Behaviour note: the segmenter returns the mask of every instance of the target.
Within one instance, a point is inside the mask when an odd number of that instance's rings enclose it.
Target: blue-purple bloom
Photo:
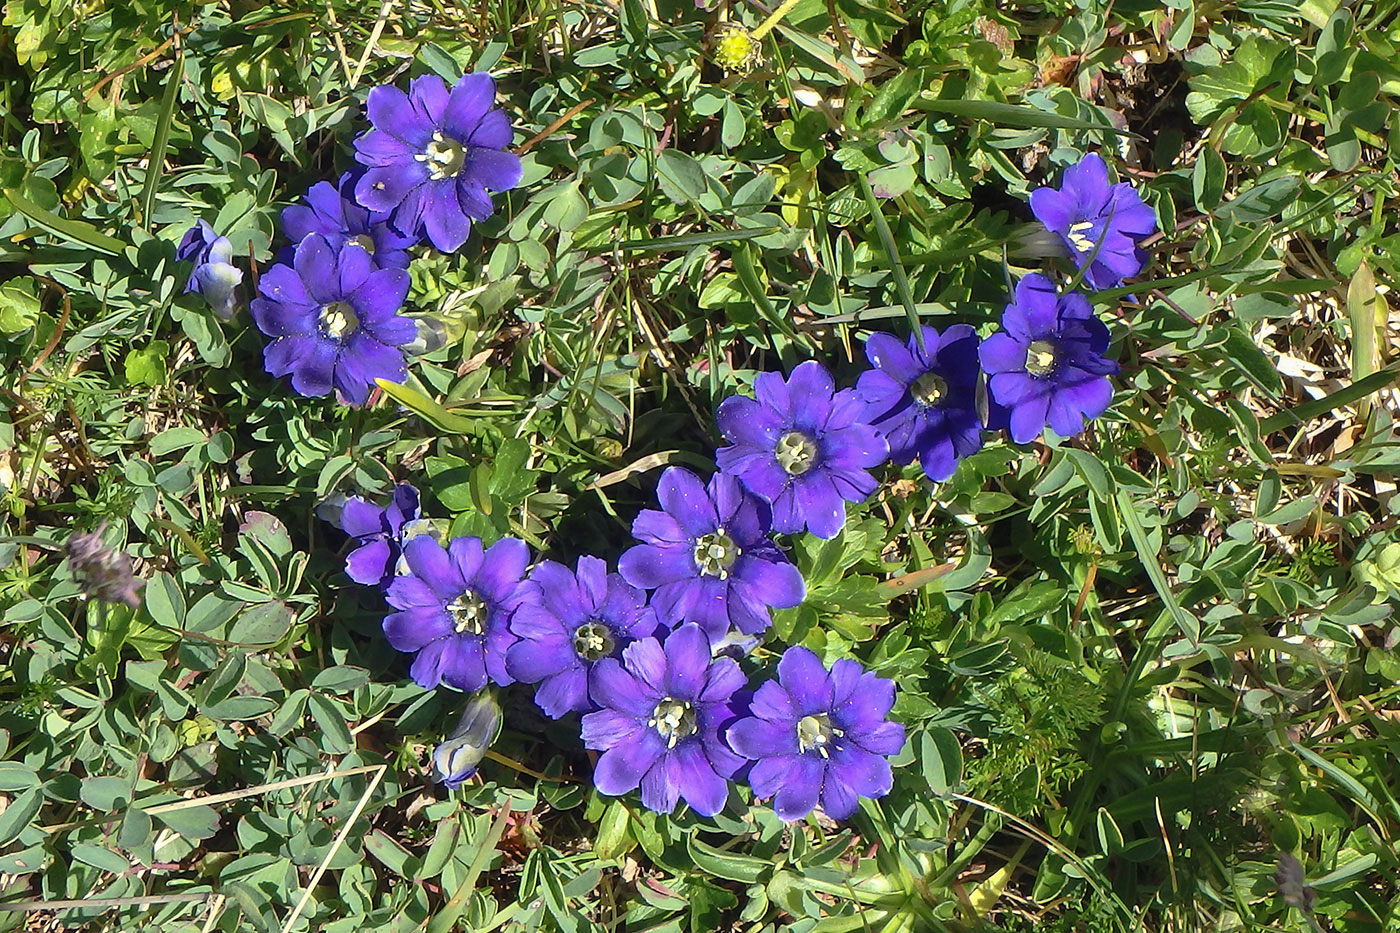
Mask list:
[[[805,586],[798,570],[768,537],[771,515],[768,504],[745,490],[733,475],[715,473],[707,488],[693,472],[675,466],[664,471],[658,485],[658,498],[664,511],[643,510],[634,521],[631,532],[642,543],[625,551],[619,561],[619,573],[631,585],[655,590],[651,602],[661,623],[671,626],[686,622],[698,623],[712,640],[721,640],[732,625],[748,635],[761,632],[771,624],[770,608],[793,608],[805,597]]]
[[[488,192],[509,190],[520,182],[523,172],[520,157],[504,150],[511,143],[512,129],[506,113],[494,107],[495,82],[487,73],[466,74],[450,91],[439,77],[427,74],[411,81],[409,94],[389,85],[373,88],[367,100],[368,116],[374,128],[355,140],[356,159],[369,168],[355,186],[355,201],[372,211],[392,212],[395,227],[414,234],[422,229],[435,247],[444,252],[456,251],[466,241],[472,222],[488,219],[495,210]]]
[[[582,737],[586,747],[601,751],[593,779],[600,793],[613,796],[626,794],[640,785],[642,804],[655,812],[670,813],[681,798],[701,816],[712,816],[722,809],[728,796],[727,780],[744,762],[722,742],[719,731],[733,719],[732,697],[746,682],[736,662],[729,658],[711,659],[709,638],[697,625],[687,624],[670,633],[664,645],[650,637],[633,642],[623,652],[622,659],[603,659],[594,666],[590,676],[590,693],[599,710],[582,716]]]
[[[431,533],[431,523],[421,518],[419,493],[411,484],[397,484],[388,505],[381,507],[358,496],[348,498],[340,509],[339,524],[341,529],[355,539],[356,547],[346,556],[346,574],[359,584],[387,587],[401,569],[402,546],[407,539],[419,533]]]
[[[506,653],[507,670],[518,683],[539,683],[535,699],[543,711],[553,718],[592,708],[588,695],[588,671],[602,658],[617,658],[630,641],[653,634],[657,626],[655,613],[646,603],[646,593],[628,584],[619,574],[607,572],[606,562],[594,556],[579,557],[576,574],[560,563],[547,560],[534,567],[525,586],[534,590],[537,598],[517,609],[509,627],[519,639]]]
[[[404,545],[404,557],[410,573],[394,578],[387,591],[388,603],[398,610],[384,618],[383,627],[390,644],[399,651],[418,653],[410,669],[413,680],[427,690],[443,683],[464,691],[477,691],[489,681],[504,686],[513,682],[505,664],[506,653],[515,638],[508,628],[511,615],[534,595],[521,584],[530,556],[524,542],[505,537],[484,551],[479,537],[453,538],[446,548],[429,536],[417,536]]]
[[[803,646],[789,648],[778,663],[778,679],[759,686],[750,704],[750,714],[727,729],[727,739],[732,749],[755,762],[748,779],[757,797],[774,797],[773,808],[783,820],[801,820],[819,804],[832,819],[846,819],[855,812],[860,797],[874,798],[888,793],[892,785],[892,771],[886,757],[900,752],[905,738],[903,725],[886,720],[894,701],[894,683],[864,671],[859,663],[844,659],[834,662],[829,673],[815,654]]]
[[[376,268],[365,250],[346,243],[336,251],[322,234],[311,233],[296,247],[294,265],[275,264],[263,274],[257,286],[261,295],[250,304],[253,317],[260,330],[274,339],[264,350],[265,368],[274,376],[290,375],[293,389],[306,396],[326,395],[333,387],[348,404],[363,405],[378,378],[401,383],[407,376],[401,347],[417,338],[415,322],[397,313],[404,303],[410,283],[407,271]]]
[[[177,260],[194,263],[194,267],[184,289],[184,293],[197,292],[208,301],[217,316],[226,320],[232,317],[236,304],[235,289],[242,281],[243,275],[241,270],[232,265],[232,244],[226,237],[218,236],[207,221],[201,220],[186,232],[177,248]]]
[[[976,406],[976,389],[980,370],[977,354],[979,338],[970,326],[956,323],[941,334],[934,328],[922,326],[923,346],[912,336],[905,344],[888,334],[874,333],[866,340],[866,354],[874,369],[861,374],[854,392],[868,407],[868,416],[874,427],[886,437],[893,462],[907,464],[918,458],[928,478],[940,482],[951,477],[959,460],[981,449],[983,423]]]
[[[435,777],[450,790],[458,789],[476,772],[488,749],[499,733],[502,722],[502,711],[493,689],[485,688],[471,695],[455,729],[432,753],[432,763]]]
[[[324,180],[311,187],[302,203],[290,205],[282,211],[283,231],[295,245],[312,233],[321,234],[336,252],[347,242],[367,251],[376,266],[384,268],[408,269],[410,260],[407,250],[418,242],[418,238],[395,229],[389,222],[389,213],[369,211],[354,200],[354,191],[361,172],[345,172],[336,186]]]
[[[1147,255],[1136,243],[1157,231],[1156,214],[1128,183],[1109,184],[1107,165],[1097,153],[1090,153],[1064,171],[1061,189],[1042,187],[1031,193],[1030,204],[1033,214],[1048,229],[1060,236],[1078,267],[1087,267],[1085,278],[1095,289],[1115,288],[1126,278],[1138,274],[1146,263]]]
[[[1058,434],[1068,438],[1082,432],[1085,420],[1100,417],[1111,402],[1113,389],[1108,375],[1118,372],[1118,364],[1103,357],[1111,340],[1107,327],[1095,317],[1088,299],[1076,292],[1058,296],[1053,282],[1039,274],[1030,274],[1017,283],[1014,302],[1006,307],[1002,322],[1003,330],[986,339],[978,350],[981,364],[988,376],[988,390],[993,403],[1009,412],[1009,428],[1013,441],[1024,444],[1034,439],[1047,423]]]
[[[737,395],[723,400],[717,412],[717,425],[731,445],[717,450],[716,459],[722,471],[736,475],[749,489],[771,501],[774,530],[787,533],[806,529],[820,538],[833,538],[845,524],[844,501],[861,502],[877,488],[876,480],[866,471],[883,463],[889,456],[888,444],[878,431],[864,421],[865,407],[851,389],[836,391],[830,373],[815,360],[799,364],[785,383],[780,373],[760,373],[754,383],[756,400]]]

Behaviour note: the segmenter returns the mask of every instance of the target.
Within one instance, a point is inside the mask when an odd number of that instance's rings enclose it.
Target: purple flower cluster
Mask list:
[[[425,238],[441,251],[457,251],[465,243],[472,222],[484,220],[495,211],[489,193],[516,187],[522,176],[520,157],[506,150],[513,135],[508,116],[495,106],[495,83],[488,74],[467,74],[450,89],[435,75],[413,79],[408,95],[391,85],[373,88],[366,105],[371,128],[355,139],[357,170],[341,175],[337,184],[316,182],[301,202],[282,211],[283,231],[292,242],[257,282],[258,296],[249,305],[255,325],[271,340],[264,350],[265,369],[274,376],[289,376],[293,389],[310,397],[335,392],[344,404],[365,405],[380,379],[401,383],[406,377],[405,351],[419,345],[419,323],[401,314],[409,286],[409,250]],[[185,290],[203,293],[220,316],[231,317],[242,272],[231,265],[232,245],[202,220],[182,239],[176,258],[196,264]]]
[[[839,661],[829,676],[807,649],[790,649],[779,666],[779,682],[760,687],[752,703],[739,662],[719,655],[734,633],[759,634],[771,624],[770,609],[796,607],[806,594],[801,574],[771,538],[770,505],[728,473],[716,473],[707,485],[687,470],[673,467],[663,473],[658,493],[663,510],[643,510],[633,526],[640,543],[623,554],[616,573],[599,557],[580,556],[574,569],[547,559],[533,565],[525,543],[506,537],[488,547],[472,536],[439,543],[413,486],[399,484],[385,507],[354,496],[339,508],[339,525],[353,539],[345,570],[353,580],[380,586],[393,610],[382,620],[386,639],[397,650],[411,654],[410,676],[426,690],[445,685],[471,694],[459,727],[432,752],[433,772],[451,789],[473,776],[502,721],[490,690],[516,683],[536,685],[535,702],[552,719],[579,712],[584,745],[601,753],[594,777],[599,792],[615,796],[639,789],[644,806],[669,813],[680,800],[706,817],[720,811],[751,759],[761,780],[748,779],[758,796],[778,795],[783,818],[799,820],[819,804],[835,819],[851,816],[858,796],[878,797],[890,789],[887,756],[903,746],[903,728],[888,721],[893,685],[864,673],[855,661]],[[801,700],[782,708],[773,691],[788,691]],[[794,717],[785,727],[773,717],[789,707]],[[790,733],[785,743],[772,737],[784,727]]]

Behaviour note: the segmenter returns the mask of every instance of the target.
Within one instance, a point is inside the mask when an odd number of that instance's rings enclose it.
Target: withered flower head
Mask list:
[[[103,542],[102,535],[107,524],[103,521],[95,531],[71,535],[67,542],[65,550],[73,576],[88,597],[115,603],[123,603],[135,609],[140,605],[139,590],[145,583],[135,576],[129,557],[125,553],[111,549]]]

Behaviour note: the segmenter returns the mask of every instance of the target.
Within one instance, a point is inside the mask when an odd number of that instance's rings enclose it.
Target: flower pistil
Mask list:
[[[657,703],[648,722],[666,742],[668,749],[673,748],[681,741],[698,732],[698,723],[694,705],[690,701],[680,700],[667,696]]]

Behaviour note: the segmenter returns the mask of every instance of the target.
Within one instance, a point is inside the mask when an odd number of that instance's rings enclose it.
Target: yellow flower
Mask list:
[[[716,64],[727,72],[748,71],[760,56],[759,44],[748,31],[736,24],[729,24],[721,35],[716,38],[713,47],[713,58]]]

